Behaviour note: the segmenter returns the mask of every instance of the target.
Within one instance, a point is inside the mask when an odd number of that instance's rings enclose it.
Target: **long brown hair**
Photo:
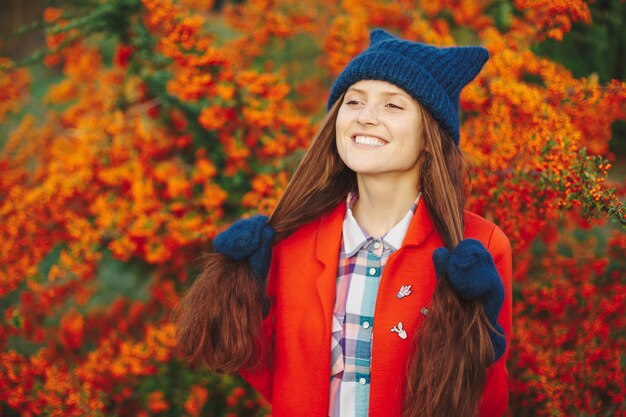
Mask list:
[[[477,415],[479,401],[486,382],[486,370],[493,358],[493,350],[487,329],[488,321],[480,303],[459,298],[446,277],[439,277],[426,320],[413,338],[413,353],[408,367],[404,409],[404,417],[445,417],[449,416],[470,417]],[[461,153],[447,133],[426,110],[422,108],[422,138],[424,145],[418,159],[419,173],[419,187],[436,230],[449,250],[453,250],[463,238],[463,212],[470,186],[470,177]]]
[[[404,417],[422,416],[427,417],[449,416],[472,417],[476,415],[478,402],[485,383],[485,373],[493,354],[485,324],[486,318],[480,304],[459,299],[444,276],[439,281],[433,297],[429,316],[414,340],[414,352],[409,361],[404,410]],[[271,357],[271,352],[259,352],[260,347],[272,345],[262,342],[262,317],[267,302],[264,289],[253,279],[245,262],[232,261],[219,254],[206,254],[202,271],[175,312],[179,349],[189,362],[204,361],[210,369],[232,373],[243,367],[254,367],[263,356]],[[349,192],[357,189],[355,173],[344,164],[337,151],[335,141],[335,120],[344,97],[340,97],[331,109],[268,222],[277,231],[276,242],[284,239],[300,227],[326,213],[344,200]],[[467,186],[463,160],[457,147],[429,113],[422,106],[423,148],[418,158],[420,170],[419,188],[436,229],[449,249],[453,249],[463,237],[463,208],[465,204]]]
[[[177,324],[178,349],[190,364],[203,361],[210,369],[225,372],[235,372],[243,367],[251,368],[257,365],[263,356],[271,356],[271,352],[259,352],[260,347],[272,345],[262,341],[262,321],[267,304],[265,289],[254,279],[245,261],[233,261],[220,254],[212,253],[203,255],[202,271],[177,308],[174,312],[174,320]],[[356,190],[356,175],[342,161],[336,149],[335,140],[335,123],[342,96],[330,111],[279,201],[268,222],[277,231],[275,243],[287,237],[303,225],[325,214],[342,201],[350,191]]]

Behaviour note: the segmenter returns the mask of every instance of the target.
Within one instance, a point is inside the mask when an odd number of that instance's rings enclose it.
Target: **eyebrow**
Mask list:
[[[393,96],[408,97],[406,94],[400,91],[395,92],[393,91],[387,91],[382,93],[380,93],[384,96]],[[351,87],[347,90],[347,92],[351,92],[351,91],[367,95],[367,91],[363,90],[357,88]]]

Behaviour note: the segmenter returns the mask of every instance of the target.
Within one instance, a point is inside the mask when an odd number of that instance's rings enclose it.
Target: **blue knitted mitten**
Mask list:
[[[504,300],[504,288],[491,255],[486,249],[481,242],[475,239],[463,239],[451,253],[446,247],[436,249],[433,254],[433,260],[438,278],[445,275],[459,296],[471,300],[481,300],[487,317],[490,323],[501,335],[488,328],[491,339],[495,356],[494,362],[498,360],[504,353],[506,346],[503,328],[498,323],[497,319]]]
[[[220,253],[234,260],[238,261],[247,260],[251,270],[256,279],[263,285],[269,269],[274,238],[276,234],[275,230],[267,224],[268,216],[256,215],[249,218],[240,220],[232,224],[228,229],[217,235],[213,242],[215,252]]]

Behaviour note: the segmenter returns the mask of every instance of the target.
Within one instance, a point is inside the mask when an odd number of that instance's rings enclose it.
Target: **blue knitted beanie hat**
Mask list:
[[[488,50],[478,46],[451,47],[442,48],[398,38],[381,29],[376,29],[370,32],[370,46],[351,61],[339,76],[332,87],[326,109],[330,109],[337,99],[353,84],[362,80],[381,80],[389,82],[403,89],[426,108],[449,134],[456,144],[459,145],[459,98],[462,88],[475,78],[489,58]]]

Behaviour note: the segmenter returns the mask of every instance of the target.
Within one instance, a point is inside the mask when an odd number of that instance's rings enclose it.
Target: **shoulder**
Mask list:
[[[282,250],[289,250],[289,248],[301,247],[307,247],[311,245],[318,232],[321,219],[318,218],[301,226],[293,233],[286,238],[280,241],[275,245]]]
[[[511,248],[510,241],[506,235],[497,225],[485,218],[469,211],[464,211],[465,229],[464,233],[466,238],[474,238],[481,241],[486,248],[491,252],[510,252]]]
[[[341,233],[341,229],[345,213],[345,204],[343,202],[325,214],[302,225],[295,230],[291,235],[277,243],[276,246],[283,250],[296,249],[300,251],[307,248],[314,248],[319,238],[325,242],[330,239],[334,240]]]

